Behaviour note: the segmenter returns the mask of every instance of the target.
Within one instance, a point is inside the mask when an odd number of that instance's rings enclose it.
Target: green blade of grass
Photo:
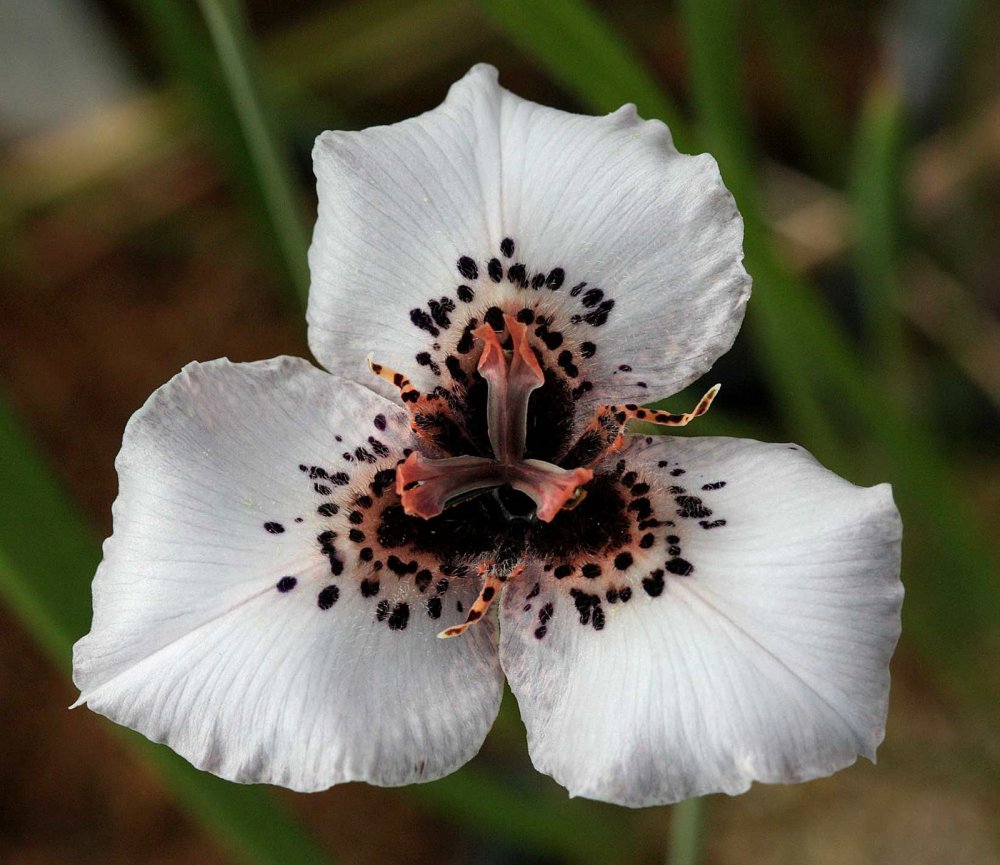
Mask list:
[[[899,283],[900,249],[902,242],[902,211],[901,192],[904,173],[904,118],[902,101],[892,80],[877,78],[868,91],[856,140],[851,175],[852,197],[857,218],[854,244],[856,264],[861,286],[861,302],[868,342],[874,349],[874,361],[881,380],[892,398],[902,397],[907,390],[907,361],[905,352]]]
[[[300,213],[300,204],[287,164],[279,156],[273,133],[268,125],[262,105],[251,42],[242,5],[238,0],[197,0],[211,37],[235,115],[238,119],[254,171],[254,177],[268,210],[287,272],[304,307],[308,299],[309,279],[307,256],[309,237]]]
[[[678,803],[671,807],[668,865],[696,865],[700,858],[702,838],[701,829],[704,799],[700,798],[692,798]]]
[[[670,126],[675,142],[682,147],[690,147],[691,140],[681,114],[640,61],[636,59],[628,45],[585,0],[479,0],[479,4],[510,39],[530,54],[561,84],[575,94],[594,111],[611,112],[626,102],[634,102],[643,116],[660,118]],[[624,100],[621,93],[629,94]]]
[[[175,75],[189,86],[197,98],[201,113],[223,155],[231,177],[253,203],[255,212],[268,237],[279,269],[283,272],[295,304],[304,309],[308,292],[309,278],[306,254],[309,240],[292,177],[264,113],[244,20],[238,9],[215,0],[200,0],[208,30],[186,4],[169,0],[150,0],[135,5],[158,45],[159,54],[166,60]]]
[[[0,486],[4,500],[0,512],[0,596],[15,612],[58,667],[69,674],[72,644],[90,627],[90,580],[100,558],[100,549],[89,528],[83,522],[4,401],[0,400]],[[109,724],[150,763],[177,801],[222,844],[237,861],[262,865],[286,865],[291,862],[320,865],[331,861],[325,852],[265,788],[230,784],[198,770],[166,748]]]
[[[749,6],[766,45],[770,71],[774,73],[783,91],[788,109],[789,121],[802,143],[808,164],[827,181],[834,182],[840,179],[844,171],[843,156],[848,138],[846,120],[842,106],[837,103],[831,84],[831,77],[822,66],[812,23],[805,15],[806,7],[795,0],[757,0]]]

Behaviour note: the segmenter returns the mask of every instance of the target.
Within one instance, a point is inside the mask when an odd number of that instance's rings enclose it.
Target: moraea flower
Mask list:
[[[681,426],[709,407],[715,388],[687,415],[642,409],[640,403],[681,390],[730,347],[740,325],[751,282],[741,264],[742,221],[711,157],[680,155],[663,123],[640,120],[631,105],[603,118],[576,116],[526,102],[498,86],[494,69],[480,65],[454,86],[442,107],[396,125],[320,136],[314,149],[320,211],[310,255],[309,345],[328,373],[298,359],[192,364],[154,394],[128,424],[117,466],[121,480],[113,533],[94,582],[94,629],[75,646],[74,667],[82,704],[170,746],[197,766],[233,781],[273,783],[308,792],[355,779],[389,786],[433,779],[456,770],[477,752],[498,710],[504,674],[519,702],[533,762],[575,794],[634,806],[670,802],[711,791],[742,792],[754,781],[798,781],[823,776],[873,753],[883,736],[889,682],[888,663],[900,630],[900,522],[887,485],[861,489],[833,475],[797,446],[720,438],[633,437],[635,421]]]

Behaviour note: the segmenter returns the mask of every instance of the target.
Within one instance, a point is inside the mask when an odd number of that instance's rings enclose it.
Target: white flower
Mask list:
[[[293,357],[240,365],[223,360],[189,366],[151,397],[128,425],[118,462],[120,492],[94,588],[94,628],[74,648],[74,673],[82,704],[170,746],[193,763],[224,778],[311,791],[354,779],[388,786],[430,780],[454,771],[477,752],[498,710],[504,674],[520,704],[533,763],[575,794],[638,807],[711,792],[741,793],[754,781],[799,781],[826,775],[874,752],[884,733],[890,658],[900,630],[900,522],[887,485],[860,489],[828,472],[799,447],[719,438],[628,438],[625,427],[640,403],[676,392],[706,371],[737,334],[751,283],[741,264],[742,221],[711,157],[679,155],[664,124],[640,120],[631,105],[603,118],[579,117],[530,103],[498,87],[494,69],[478,65],[430,113],[391,126],[319,136],[314,152],[321,204],[311,252],[310,346],[327,373]],[[644,419],[679,425],[688,417],[647,412]],[[499,625],[485,609],[498,597]]]

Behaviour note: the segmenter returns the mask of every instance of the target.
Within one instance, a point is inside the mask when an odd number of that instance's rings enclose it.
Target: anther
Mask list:
[[[437,634],[438,638],[445,639],[461,635],[473,624],[481,619],[498,595],[500,590],[505,583],[518,577],[525,569],[525,564],[519,563],[507,573],[499,573],[494,568],[494,562],[480,564],[477,568],[479,575],[485,578],[479,595],[471,607],[465,622],[459,625],[450,627]]]

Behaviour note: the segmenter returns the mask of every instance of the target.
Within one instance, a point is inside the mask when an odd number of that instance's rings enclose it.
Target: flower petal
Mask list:
[[[641,543],[596,579],[554,579],[544,571],[507,588],[501,615],[501,661],[523,714],[534,764],[578,795],[633,806],[661,804],[718,791],[736,794],[754,782],[794,782],[820,777],[853,763],[859,753],[872,759],[883,736],[889,685],[888,663],[899,634],[902,587],[899,581],[900,521],[888,485],[860,489],[830,473],[798,447],[738,440],[665,438],[631,447],[618,467],[624,487],[639,491],[655,543]]]
[[[631,105],[605,117],[580,116],[537,105],[499,88],[493,67],[479,65],[453,87],[441,107],[392,126],[320,135],[314,152],[320,211],[311,249],[310,344],[317,358],[331,370],[358,378],[368,352],[376,351],[380,361],[411,376],[420,391],[474,374],[472,330],[485,320],[501,331],[505,312],[530,325],[531,340],[547,355],[542,363],[563,374],[580,402],[646,401],[676,392],[703,373],[730,346],[741,323],[750,281],[742,265],[742,221],[711,157],[679,155],[664,124],[640,119]]]
[[[434,639],[440,628],[465,620],[461,610],[475,599],[479,585],[455,575],[447,586],[407,563],[386,565],[362,537],[388,500],[397,502],[392,474],[411,440],[405,412],[361,386],[328,375],[297,359],[283,358],[254,364],[194,363],[156,393],[130,421],[119,458],[120,494],[114,509],[115,529],[94,582],[93,630],[74,647],[74,680],[81,690],[80,703],[171,747],[199,767],[234,781],[274,783],[308,792],[352,779],[391,786],[436,778],[455,770],[477,752],[497,712],[502,687],[493,628],[488,622],[459,642]]]

